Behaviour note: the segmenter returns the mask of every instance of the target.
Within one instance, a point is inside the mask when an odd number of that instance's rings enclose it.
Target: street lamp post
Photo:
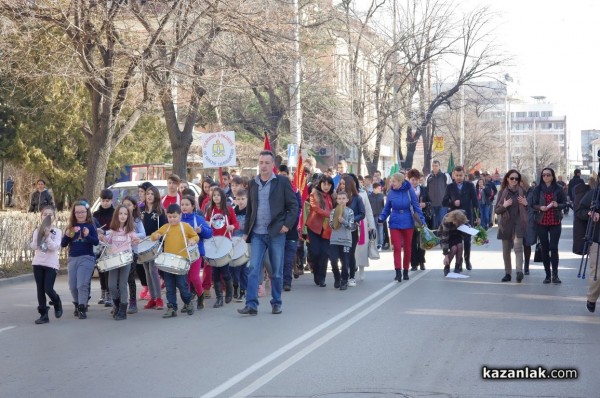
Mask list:
[[[511,119],[509,110],[508,91],[508,83],[513,81],[512,77],[507,73],[504,76],[506,94],[505,92],[505,138],[506,146],[505,144],[506,168],[506,173],[510,168],[510,138],[509,140],[510,132],[510,123]]]

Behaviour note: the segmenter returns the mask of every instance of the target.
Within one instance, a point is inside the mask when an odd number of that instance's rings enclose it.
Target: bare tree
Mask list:
[[[495,51],[493,38],[489,32],[492,28],[491,13],[486,7],[479,7],[464,15],[459,15],[455,7],[452,3],[435,0],[409,0],[400,12],[400,29],[404,29],[406,40],[401,42],[401,55],[399,70],[407,72],[401,75],[403,100],[400,104],[405,121],[404,132],[407,152],[403,164],[405,168],[411,168],[418,140],[423,137],[425,155],[424,162],[424,170],[428,173],[431,162],[432,134],[427,130],[437,109],[448,103],[453,96],[458,93],[461,87],[473,84],[479,79],[495,75],[497,68],[506,60]],[[434,95],[430,94],[431,73],[437,71],[439,76],[437,80],[442,88]],[[444,71],[448,69],[456,69],[450,73]]]
[[[165,30],[172,21],[177,2],[170,5],[154,3],[143,5],[137,2],[107,1],[80,1],[62,2],[48,1],[26,2],[15,0],[0,0],[0,15],[14,24],[13,29],[19,31],[20,41],[10,43],[10,46],[28,46],[43,51],[35,43],[27,39],[35,37],[27,32],[44,32],[46,38],[57,43],[60,51],[43,53],[44,62],[37,65],[33,63],[13,64],[22,73],[33,77],[51,74],[63,77],[67,80],[84,84],[89,96],[89,116],[84,116],[81,122],[83,131],[89,144],[89,149],[84,196],[94,198],[103,186],[110,154],[132,129],[142,114],[149,106],[151,98],[147,80],[142,73],[144,63],[149,60]],[[139,23],[152,24],[155,28],[152,35],[139,34]]]

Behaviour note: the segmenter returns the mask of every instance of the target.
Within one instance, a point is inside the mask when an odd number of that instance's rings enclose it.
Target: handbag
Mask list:
[[[373,260],[377,260],[380,259],[380,254],[378,250],[377,249],[377,236],[375,231],[373,230],[374,231],[369,231],[368,254],[368,258]]]
[[[538,241],[536,245],[533,262],[539,263],[543,262],[542,247],[541,243]]]
[[[410,195],[410,194],[407,190],[407,194],[409,199],[409,206],[413,220],[415,229],[416,228],[420,228],[423,225],[421,220],[418,214],[416,213],[415,212],[412,205],[412,201]]]

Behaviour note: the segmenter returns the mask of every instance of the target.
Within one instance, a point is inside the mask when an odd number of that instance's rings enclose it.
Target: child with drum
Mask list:
[[[236,186],[234,191],[236,205],[234,209],[235,215],[238,222],[239,228],[233,232],[233,237],[242,240],[239,244],[248,245],[242,238],[246,219],[247,205],[247,191]],[[245,293],[247,288],[248,274],[247,261],[239,267],[231,267],[231,270],[233,282],[233,296],[236,302],[245,302]],[[241,178],[236,176],[233,180],[237,179],[241,180]],[[238,286],[239,288],[239,295],[238,292]]]
[[[159,191],[155,186],[150,186],[146,191],[145,198],[146,202],[142,214],[142,220],[146,234],[149,236],[167,223],[167,219],[160,204],[161,200]],[[152,309],[163,310],[164,304],[161,295],[161,283],[158,269],[155,264],[153,259],[143,263],[143,265],[149,289],[150,299],[143,309]]]
[[[51,225],[55,218],[55,212],[53,207],[49,205],[45,205],[41,207],[41,218],[42,222],[39,228],[34,230],[31,245],[31,249],[35,250],[35,254],[32,262],[34,276],[37,288],[38,310],[40,314],[40,318],[35,321],[36,324],[44,324],[49,322],[48,312],[50,308],[46,304],[46,295],[49,297],[54,307],[55,317],[60,318],[63,312],[60,298],[54,289],[54,285],[59,266],[59,258],[60,244],[62,235],[61,230]]]
[[[227,198],[224,191],[219,187],[215,187],[212,193],[210,202],[206,210],[206,219],[213,230],[214,237],[222,237],[231,239],[232,231],[239,229],[239,225],[234,210],[227,205]],[[218,267],[212,267],[212,275],[214,288],[216,295],[216,301],[213,308],[223,307],[223,298],[222,281],[224,281],[226,289],[225,303],[230,303],[233,298],[233,284],[229,264]],[[208,252],[206,256],[210,258]]]
[[[190,225],[199,236],[198,246],[200,258],[191,263],[189,272],[188,273],[188,281],[195,289],[197,296],[197,305],[196,309],[200,310],[204,308],[204,297],[201,278],[200,277],[200,271],[202,263],[202,258],[205,254],[204,245],[203,240],[212,237],[213,233],[212,229],[202,217],[195,213],[195,198],[190,195],[184,195],[181,201],[182,221]]]
[[[176,204],[171,204],[167,209],[167,214],[168,224],[164,225],[151,235],[151,238],[154,242],[164,236],[163,242],[164,246],[163,253],[174,255],[175,257],[188,259],[189,257],[187,246],[198,244],[199,239],[198,235],[189,224],[181,222],[181,207]],[[191,302],[191,294],[188,287],[187,274],[177,274],[165,271],[164,276],[166,289],[167,303],[167,309],[162,318],[169,318],[177,316],[177,304],[176,289],[179,289],[181,299],[184,303],[184,307],[189,316],[193,314],[194,308]]]
[[[86,319],[87,306],[90,290],[90,282],[93,272],[95,264],[95,256],[93,251],[93,247],[99,244],[98,234],[92,218],[89,203],[86,201],[76,201],[71,210],[68,225],[62,238],[61,243],[61,247],[69,247],[68,271],[69,281],[69,286],[75,307],[74,315],[82,319]]]
[[[100,207],[93,214],[94,219],[98,222],[100,226],[98,230],[99,235],[108,229],[114,214],[113,199],[113,192],[109,189],[103,189],[100,194]],[[105,307],[110,307],[113,305],[108,286],[108,277],[107,273],[100,273],[99,277],[101,288],[101,297],[97,304],[104,304]]]
[[[131,245],[139,243],[140,240],[136,234],[132,215],[127,206],[120,204],[116,209],[108,230],[105,236],[98,238],[109,245],[105,251],[105,256],[111,256],[115,263],[108,272],[108,282],[110,293],[113,299],[113,318],[116,320],[123,320],[127,318],[127,282],[133,259]]]
[[[142,287],[146,287],[146,295],[148,291],[145,272],[143,268],[143,264],[139,264],[137,260],[137,245],[132,245],[133,256],[133,260],[128,278],[129,294],[129,306],[127,312],[127,314],[137,313],[136,286],[135,275],[136,271],[142,285]],[[141,213],[134,197],[130,196],[126,196],[122,201],[122,204],[128,208],[131,213],[134,225],[134,230],[136,235],[139,240],[146,238],[146,234],[141,217]]]

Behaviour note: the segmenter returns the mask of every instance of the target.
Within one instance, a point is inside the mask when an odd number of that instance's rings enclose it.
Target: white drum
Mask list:
[[[148,239],[142,241],[137,245],[136,252],[138,256],[138,263],[142,263],[151,261],[155,259],[159,253],[159,248],[160,244],[159,240],[155,241]]]
[[[131,251],[127,251],[123,252],[110,255],[104,255],[98,260],[97,265],[100,272],[105,272],[123,267],[133,262],[133,256]]]
[[[190,268],[190,264],[189,260],[183,257],[168,253],[163,252],[158,255],[154,261],[157,268],[165,272],[178,275],[187,275]]]
[[[231,253],[232,260],[230,266],[236,267],[241,266],[249,261],[250,257],[250,247],[242,237],[232,237],[232,255]]]
[[[222,236],[217,236],[206,240],[204,244],[205,248],[205,256],[207,261],[210,266],[217,267],[222,267],[228,265],[232,259],[231,255],[232,249],[232,243],[230,239],[226,237]]]
[[[193,244],[195,245],[189,246],[187,248],[190,264],[196,261],[200,258],[200,253],[199,249],[198,244]]]

